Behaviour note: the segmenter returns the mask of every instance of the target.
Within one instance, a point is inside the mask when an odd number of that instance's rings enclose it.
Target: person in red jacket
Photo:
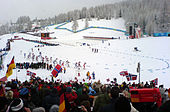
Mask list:
[[[15,98],[19,98],[19,93],[17,88],[17,84],[15,83],[14,82],[11,86],[11,91],[13,91],[13,97]]]
[[[77,94],[76,93],[71,87],[67,87],[66,90],[65,95],[68,101],[71,105],[71,107],[77,106],[76,105],[76,103],[74,102],[77,98]]]

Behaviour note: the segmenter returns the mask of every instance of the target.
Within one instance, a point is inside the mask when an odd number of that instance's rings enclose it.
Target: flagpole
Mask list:
[[[16,81],[17,79],[17,66],[16,68]]]
[[[138,62],[138,66],[139,78],[139,85],[140,83],[140,62]]]

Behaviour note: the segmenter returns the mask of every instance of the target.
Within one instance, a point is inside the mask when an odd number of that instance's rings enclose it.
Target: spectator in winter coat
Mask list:
[[[13,92],[13,97],[15,98],[19,98],[19,93],[17,89],[17,84],[15,83],[13,83],[11,87],[11,89]]]
[[[58,94],[58,92],[56,88],[53,88],[51,92],[48,96],[46,96],[43,102],[43,106],[47,112],[49,111],[52,105],[59,105],[60,101]]]
[[[29,108],[30,108],[30,110],[34,109],[35,107],[35,106],[31,100],[31,96],[28,89],[26,88],[22,88],[20,91],[20,97],[21,97],[23,101],[25,106]]]
[[[66,90],[65,95],[68,101],[71,105],[72,107],[76,106],[76,103],[74,102],[77,98],[77,94],[76,93],[71,87],[67,87]]]
[[[106,88],[106,92],[103,94],[98,95],[95,101],[93,111],[95,112],[99,112],[100,108],[104,107],[105,105],[111,103],[111,91],[110,93],[111,89],[112,88],[108,87]]]
[[[162,103],[166,102],[165,101],[165,89],[162,84],[161,86],[160,84],[159,88],[161,95],[162,99]]]
[[[131,106],[129,101],[126,97],[122,96],[121,96],[117,98],[115,104],[115,112],[130,112],[131,110]]]
[[[170,100],[167,101],[160,106],[157,112],[170,112]]]
[[[117,87],[113,87],[111,90],[111,103],[106,105],[105,106],[101,108],[99,112],[115,112],[115,103],[117,98],[118,98],[120,91],[121,90]]]
[[[80,103],[84,101],[89,101],[89,96],[87,92],[87,88],[84,87],[82,90],[82,94],[77,97],[76,104],[78,105],[82,104]]]

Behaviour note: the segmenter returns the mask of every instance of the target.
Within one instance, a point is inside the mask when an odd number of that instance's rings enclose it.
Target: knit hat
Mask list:
[[[45,109],[43,107],[39,107],[32,110],[34,111],[31,112],[45,112]]]
[[[55,105],[51,106],[51,107],[49,111],[50,112],[58,112],[59,110],[59,106],[58,105]]]
[[[24,105],[23,100],[20,98],[16,98],[18,99],[14,99],[8,107],[7,112],[8,112],[8,110],[12,112],[15,112],[23,109]]]

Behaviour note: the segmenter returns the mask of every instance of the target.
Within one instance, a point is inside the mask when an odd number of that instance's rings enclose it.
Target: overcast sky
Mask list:
[[[123,1],[121,0],[0,0],[1,7],[0,8],[0,23],[3,24],[12,20],[12,22],[16,22],[16,19],[21,16],[30,16],[31,19],[37,18],[41,18],[54,17],[52,16],[57,15],[60,13],[65,13],[72,10],[77,9],[81,9],[82,7],[86,7],[88,8],[92,6],[102,5],[103,4],[114,3],[118,1]]]

